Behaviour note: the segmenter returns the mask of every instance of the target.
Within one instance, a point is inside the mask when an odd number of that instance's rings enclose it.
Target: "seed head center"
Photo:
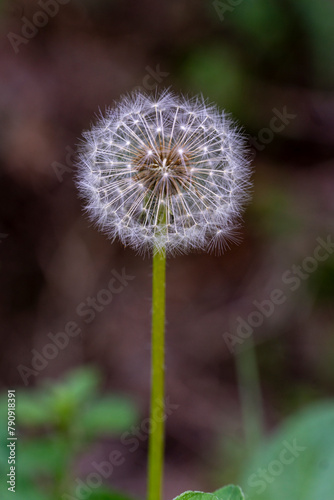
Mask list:
[[[189,184],[190,174],[190,167],[189,160],[184,151],[174,147],[161,147],[153,150],[147,149],[140,151],[133,162],[135,171],[134,176],[134,180],[139,181],[147,189],[165,197],[165,196],[178,193],[183,188]]]

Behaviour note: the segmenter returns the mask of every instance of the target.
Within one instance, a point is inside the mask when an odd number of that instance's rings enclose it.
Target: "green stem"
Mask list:
[[[165,318],[165,293],[166,271],[166,254],[164,249],[154,254],[153,259],[152,323],[151,387],[150,435],[149,446],[148,471],[148,500],[161,500],[162,494],[163,467],[164,455],[164,346]]]
[[[251,452],[262,439],[264,432],[262,400],[256,354],[254,343],[251,336],[244,347],[240,352],[236,352],[235,357],[237,372],[239,393],[242,411],[245,436],[248,452]]]

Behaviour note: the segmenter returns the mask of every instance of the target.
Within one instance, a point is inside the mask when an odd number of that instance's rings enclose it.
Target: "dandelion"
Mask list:
[[[143,253],[165,249],[167,254],[184,253],[197,249],[206,250],[216,249],[221,250],[229,240],[234,239],[241,211],[248,196],[250,171],[242,135],[225,112],[221,112],[213,105],[209,104],[201,97],[189,99],[164,91],[160,95],[150,96],[137,92],[122,98],[116,107],[107,111],[106,116],[101,116],[95,126],[83,135],[85,139],[80,153],[78,186],[82,196],[86,201],[86,209],[92,220],[112,239],[118,238],[124,243]]]
[[[123,98],[85,134],[79,155],[78,184],[81,195],[85,200],[87,213],[112,240],[118,237],[123,243],[142,253],[153,253],[152,318],[152,356],[151,423],[149,447],[148,500],[161,500],[164,440],[164,418],[157,418],[164,410],[164,359],[166,254],[186,253],[192,250],[222,250],[229,240],[235,239],[241,212],[249,193],[250,181],[250,169],[242,135],[226,113],[219,111],[217,107],[207,103],[201,96],[190,99],[165,91],[157,95],[151,96],[137,92]]]

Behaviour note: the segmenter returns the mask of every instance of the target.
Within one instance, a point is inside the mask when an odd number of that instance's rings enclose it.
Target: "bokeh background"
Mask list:
[[[0,157],[1,169],[0,196],[1,382],[4,391],[14,387],[27,398],[45,379],[59,380],[76,367],[92,367],[100,373],[100,394],[126,396],[136,408],[138,425],[148,416],[150,359],[151,263],[115,241],[112,245],[84,217],[74,182],[74,153],[82,130],[89,128],[97,113],[123,94],[137,88],[149,91],[171,86],[174,90],[192,94],[199,92],[233,114],[250,138],[254,171],[253,198],[245,214],[241,245],[233,245],[223,256],[193,254],[169,259],[167,274],[167,393],[171,402],[179,407],[167,418],[165,498],[171,498],[188,489],[210,491],[224,483],[238,480],[246,449],[240,398],[240,378],[245,365],[243,395],[254,386],[245,384],[254,376],[252,347],[245,341],[239,359],[231,352],[226,334],[237,335],[238,317],[247,321],[248,315],[278,287],[287,297],[252,333],[261,387],[266,440],[292,415],[334,396],[334,252],[305,276],[292,292],[281,276],[313,255],[318,239],[333,236],[334,184],[334,3],[328,0],[248,0],[234,1],[72,0],[66,1],[2,0],[0,4],[1,26],[0,59]],[[145,492],[147,439],[140,439],[138,450],[126,453],[125,463],[106,479],[104,485],[143,499]],[[88,324],[76,311],[79,305],[105,288],[113,270],[122,271],[134,277]],[[87,477],[93,460],[103,460],[113,448],[122,449],[119,437],[104,432],[74,458],[69,466],[75,477]],[[75,321],[82,331],[37,373],[22,376],[22,366],[32,369],[33,348],[42,353],[51,333],[63,332],[68,321]],[[26,492],[34,484],[45,489],[41,498],[52,498],[49,483],[41,481],[37,465],[26,481]],[[315,463],[314,470],[323,473],[334,461],[333,454]],[[33,437],[55,432],[43,422]],[[21,428],[21,441],[32,434]],[[53,454],[47,447],[42,460]],[[283,120],[273,122],[273,117],[283,115]],[[239,361],[249,353],[244,365]]]

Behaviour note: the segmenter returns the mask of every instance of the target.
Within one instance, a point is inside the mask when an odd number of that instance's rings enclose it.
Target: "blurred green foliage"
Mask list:
[[[314,73],[313,83],[331,89],[334,83],[334,72],[333,57],[334,35],[333,25],[334,13],[334,3],[331,1],[325,1],[315,2],[311,0],[293,0],[293,5],[298,15],[302,20],[307,34]]]
[[[15,499],[20,500],[58,500],[65,491],[72,491],[72,472],[75,459],[85,452],[92,442],[104,435],[116,435],[126,430],[137,421],[138,415],[134,406],[128,398],[117,396],[105,396],[99,393],[101,379],[97,370],[87,367],[77,369],[67,374],[62,381],[45,380],[38,388],[16,390],[16,407],[17,443],[16,486]],[[0,466],[5,476],[8,471],[7,429],[5,424],[7,416],[7,393],[1,395],[0,402],[1,435],[0,458]],[[103,500],[127,500],[124,496],[101,489],[96,489],[89,498]],[[7,491],[6,481],[1,481],[0,490],[0,499],[12,498],[13,493]]]
[[[273,238],[285,238],[290,237],[301,232],[304,222],[301,217],[295,209],[295,201],[287,189],[283,190],[282,186],[267,182],[265,187],[257,186],[257,189],[262,192],[260,196],[254,196],[249,212],[254,232],[262,236]]]
[[[334,255],[330,255],[326,261],[322,263],[315,272],[311,274],[308,281],[308,285],[314,296],[318,304],[322,304],[326,303],[330,304],[333,300],[334,296]]]
[[[225,47],[218,43],[212,43],[202,47],[193,49],[186,60],[182,65],[181,76],[193,93],[200,93],[202,92],[212,100],[219,103],[228,109],[229,111],[241,116],[246,112],[244,107],[243,96],[245,89],[249,88],[250,82],[246,72],[234,49]]]
[[[192,93],[201,92],[239,118],[250,130],[258,129],[259,108],[263,108],[263,103],[254,98],[267,84],[275,86],[278,92],[279,86],[286,85],[290,88],[304,86],[311,88],[331,89],[334,82],[333,48],[334,42],[334,3],[329,1],[314,2],[310,0],[288,0],[284,2],[277,0],[243,0],[236,5],[232,2],[216,0],[207,4],[207,13],[212,22],[212,31],[199,43],[186,47],[179,59],[177,72],[183,85]]]
[[[309,500],[331,498],[334,490],[334,436],[333,432],[334,418],[334,401],[324,400],[319,403],[312,403],[289,417],[277,428],[273,434],[267,435],[257,447],[247,453],[244,440],[224,436],[223,445],[224,462],[223,473],[216,477],[214,481],[226,481],[227,477],[233,477],[234,481],[241,485],[247,500]]]
[[[206,493],[194,491],[189,491],[185,492],[174,499],[175,500],[244,500],[244,496],[241,490],[238,486],[228,485],[212,493]]]
[[[286,420],[279,429],[250,456],[243,470],[241,483],[249,500],[288,500],[297,499],[308,500],[332,498],[334,487],[334,436],[333,432],[334,418],[334,404],[332,400],[312,405]]]
[[[314,500],[314,498],[331,498],[334,487],[334,437],[333,433],[334,415],[334,403],[329,401],[315,404],[287,419],[279,429],[250,455],[244,464],[240,482],[244,488],[248,500],[272,500],[293,499]]]
[[[87,500],[130,500],[129,497],[119,492],[110,491],[110,490],[99,489],[98,491],[93,491],[87,498]]]

